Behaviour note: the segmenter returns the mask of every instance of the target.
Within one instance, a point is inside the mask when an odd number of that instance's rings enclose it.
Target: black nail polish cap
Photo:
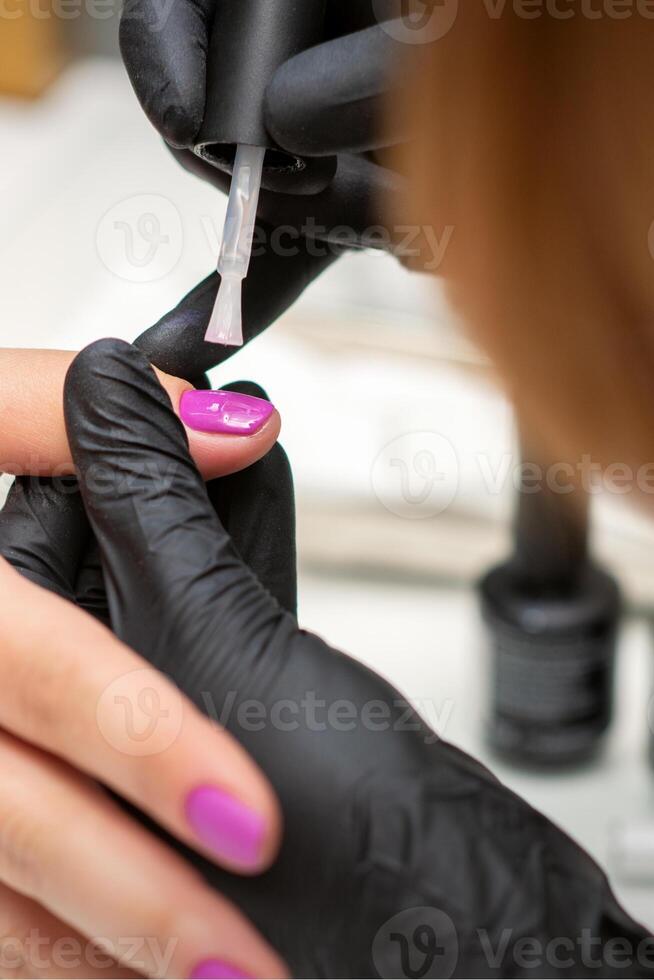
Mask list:
[[[217,6],[208,55],[207,70],[207,96],[204,119],[194,149],[199,156],[218,168],[231,173],[237,144],[247,144],[267,148],[262,186],[273,191],[312,194],[320,192],[331,182],[336,170],[336,157],[308,158],[289,154],[275,143],[265,127],[264,106],[266,89],[278,67],[290,58],[322,40],[325,20],[325,0],[222,0]]]

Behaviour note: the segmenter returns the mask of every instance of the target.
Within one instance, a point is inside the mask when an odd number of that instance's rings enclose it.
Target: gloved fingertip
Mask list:
[[[223,348],[205,341],[204,337],[213,308],[220,282],[220,276],[215,272],[200,283],[154,325],[146,330],[136,339],[135,344],[159,370],[169,375],[185,379],[197,388],[209,388],[201,372],[209,370],[221,359]]]
[[[177,148],[191,147],[201,125],[204,112],[206,65],[204,49],[206,45],[206,28],[205,17],[196,4],[169,4],[166,9],[151,0],[127,0],[122,11],[119,33],[119,42],[122,57],[135,92],[148,118],[168,143]],[[174,47],[176,55],[173,59],[170,50]]]
[[[192,146],[202,123],[202,112],[178,105],[169,105],[165,109],[157,127],[168,144],[175,149],[182,150]]]
[[[298,127],[296,117],[302,110],[296,110],[297,95],[289,84],[288,72],[283,64],[273,77],[266,90],[263,109],[266,128],[276,142],[290,153],[306,154],[307,148],[305,140],[306,132],[306,126],[302,122]]]

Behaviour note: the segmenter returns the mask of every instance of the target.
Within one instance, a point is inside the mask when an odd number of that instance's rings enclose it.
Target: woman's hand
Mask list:
[[[69,371],[65,396],[68,431],[86,508],[101,551],[109,613],[117,635],[169,676],[196,705],[225,724],[271,779],[283,807],[285,830],[280,855],[265,876],[247,879],[228,874],[189,849],[183,851],[216,890],[234,899],[288,961],[295,975],[311,977],[486,976],[531,976],[533,965],[520,966],[521,942],[553,943],[569,964],[561,974],[586,975],[586,933],[598,944],[621,937],[635,949],[648,935],[619,908],[600,869],[566,836],[503,786],[477,762],[441,741],[388,683],[299,627],[292,612],[294,577],[288,542],[292,537],[292,493],[288,470],[277,449],[243,474],[205,486],[189,456],[184,433],[144,356],[127,344],[106,340],[83,351]],[[23,504],[7,516],[18,525],[52,526],[63,539],[67,523],[51,520],[51,503],[37,488],[27,487]],[[106,494],[87,478],[98,464],[120,477],[114,493]],[[170,459],[176,462],[172,484],[163,491],[149,475]],[[81,518],[79,505],[66,512],[69,530]],[[605,977],[624,973],[601,960]],[[47,565],[49,554],[35,550],[34,561]],[[71,562],[65,574],[73,580],[78,570]]]
[[[151,976],[284,976],[286,968],[233,904],[207,885],[192,867],[115,800],[114,793],[146,815],[160,832],[237,874],[255,875],[271,864],[279,845],[282,824],[277,800],[266,779],[235,739],[202,715],[163,675],[149,666],[94,619],[51,591],[72,598],[77,582],[65,578],[65,562],[88,546],[88,528],[69,480],[61,485],[30,478],[18,481],[0,518],[0,549],[32,582],[0,557],[0,893],[0,975],[110,977],[143,974]],[[71,468],[62,415],[63,378],[73,354],[28,351],[0,353],[0,388],[5,405],[0,454],[22,471],[35,464],[44,472]],[[190,433],[196,455],[206,473],[224,473],[254,462],[274,444],[280,422],[275,414],[251,437]],[[175,404],[188,385],[173,378],[162,379]],[[30,495],[38,495],[41,512],[30,507]],[[29,562],[39,544],[43,549],[36,565]],[[104,481],[105,493],[118,492]]]

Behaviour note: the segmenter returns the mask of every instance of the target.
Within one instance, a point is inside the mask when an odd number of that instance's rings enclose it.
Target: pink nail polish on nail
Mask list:
[[[251,980],[251,975],[243,972],[233,965],[217,959],[209,959],[199,963],[190,976],[190,980],[223,980],[227,980],[227,978],[236,978],[236,980]]]
[[[196,431],[215,433],[250,435],[259,431],[274,412],[274,406],[266,400],[232,391],[216,391],[192,390],[184,393],[180,401],[180,416],[185,425]]]
[[[253,869],[258,868],[261,860],[261,852],[265,831],[265,822],[261,816],[225,791],[212,786],[201,786],[191,792],[187,797],[185,810],[188,822],[202,842],[219,857],[244,868]]]

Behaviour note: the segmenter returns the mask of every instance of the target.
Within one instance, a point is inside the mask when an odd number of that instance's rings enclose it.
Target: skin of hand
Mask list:
[[[17,479],[0,518],[0,618],[2,624],[0,706],[0,764],[3,774],[0,798],[0,974],[31,976],[190,976],[205,963],[222,962],[222,976],[286,976],[286,967],[235,906],[208,885],[163,839],[166,835],[241,874],[257,874],[273,860],[282,834],[279,804],[267,780],[234,738],[208,720],[173,685],[101,625],[106,600],[98,602],[96,582],[101,566],[72,480]],[[63,420],[63,382],[73,355],[67,352],[7,351],[0,353],[0,390],[6,406],[0,451],[22,473],[38,459],[40,472],[68,471],[71,458]],[[249,466],[271,449],[280,427],[276,413],[255,435],[243,437],[187,431],[196,460],[208,476]],[[189,384],[159,373],[159,378],[174,405]],[[221,838],[209,833],[216,822],[232,824],[239,816],[248,833],[229,831]],[[118,799],[149,815],[155,834],[134,819]],[[66,564],[83,555],[76,582],[66,580]],[[164,728],[149,732],[148,714],[153,704]],[[74,590],[96,619],[73,605]],[[218,809],[207,817],[197,795]]]
[[[292,493],[287,466],[272,454],[240,475],[205,486],[188,453],[186,435],[146,359],[134,348],[114,340],[87,347],[71,366],[65,387],[65,414],[70,446],[80,477],[81,496],[101,553],[107,608],[115,635],[166,675],[204,712],[219,718],[269,777],[283,807],[285,830],[279,857],[263,876],[246,879],[224,871],[170,839],[216,889],[233,900],[286,959],[294,975],[310,977],[407,977],[407,961],[424,976],[533,976],[532,965],[521,966],[519,942],[562,942],[568,965],[547,975],[620,976],[625,967],[612,965],[597,950],[617,936],[636,947],[651,938],[619,908],[601,871],[575,843],[501,784],[480,764],[441,740],[386,681],[299,627],[294,612],[294,567],[287,539],[292,538]],[[76,536],[75,522],[84,518],[79,498],[70,503],[65,520],[52,523],[47,496],[27,487],[0,539],[13,531],[33,542],[39,537],[26,524],[50,525],[59,542]],[[85,476],[99,461],[124,477],[113,494],[100,493]],[[177,461],[173,485],[162,493],[148,474],[173,457]],[[592,935],[602,970],[585,961],[580,937]],[[424,933],[425,918],[435,926],[437,945],[410,945]],[[33,567],[42,571],[57,548],[41,551],[33,549]],[[68,553],[68,580],[75,581],[81,557]],[[652,972],[637,962],[630,975],[647,976]]]

